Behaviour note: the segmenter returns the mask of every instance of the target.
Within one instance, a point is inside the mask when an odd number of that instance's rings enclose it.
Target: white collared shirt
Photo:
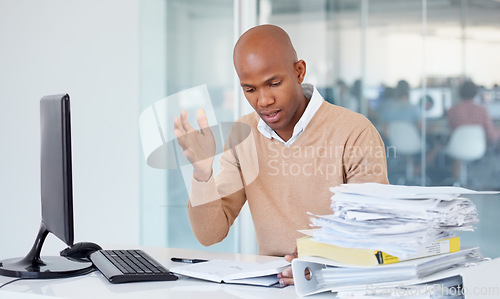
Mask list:
[[[304,130],[320,107],[324,100],[317,90],[312,84],[304,83],[302,87],[304,95],[310,100],[303,114],[295,126],[293,132],[292,137],[286,142],[270,127],[260,118],[257,127],[262,135],[269,139],[274,138],[282,142],[286,146],[290,146],[298,137]]]

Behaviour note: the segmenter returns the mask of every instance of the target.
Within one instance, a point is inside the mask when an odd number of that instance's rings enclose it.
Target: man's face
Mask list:
[[[305,63],[301,61],[294,63],[288,60],[277,57],[267,57],[265,55],[250,54],[241,58],[235,63],[235,67],[238,74],[243,91],[250,104],[264,121],[283,138],[290,138],[294,127],[300,118],[305,108],[305,98],[302,91],[301,85],[305,72]]]

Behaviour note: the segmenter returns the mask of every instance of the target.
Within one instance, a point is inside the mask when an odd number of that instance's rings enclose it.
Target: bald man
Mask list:
[[[193,232],[199,241],[206,246],[222,241],[227,235],[232,224],[247,200],[253,219],[260,254],[282,256],[290,260],[296,247],[296,239],[302,236],[297,230],[310,228],[308,212],[319,214],[331,214],[330,187],[345,183],[358,183],[369,182],[388,183],[384,145],[376,129],[364,116],[325,101],[313,85],[303,83],[306,72],[306,62],[299,60],[287,33],[279,27],[271,25],[262,25],[250,29],[241,36],[235,46],[233,56],[234,65],[246,98],[255,111],[239,119],[233,126],[220,161],[220,172],[214,177],[212,168],[215,152],[215,143],[204,112],[200,110],[197,115],[199,131],[195,130],[187,121],[185,111],[174,122],[174,130],[180,144],[194,168],[188,211]],[[291,271],[285,271],[279,275],[281,284],[292,284]]]

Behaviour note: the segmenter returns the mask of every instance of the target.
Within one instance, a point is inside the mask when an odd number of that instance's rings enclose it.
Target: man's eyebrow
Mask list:
[[[241,88],[242,87],[247,87],[252,88],[255,87],[249,84],[244,83],[240,83]]]
[[[266,84],[268,84],[275,80],[280,78],[280,75],[275,75],[265,81]]]
[[[264,84],[268,84],[276,80],[281,78],[281,75],[275,75],[273,76],[268,79],[264,81]],[[245,83],[241,83],[240,81],[240,86],[242,87],[246,87],[253,88],[256,86],[249,84]]]

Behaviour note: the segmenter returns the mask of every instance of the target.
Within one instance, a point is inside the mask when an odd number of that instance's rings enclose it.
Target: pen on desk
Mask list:
[[[207,262],[208,260],[201,259],[197,259],[179,258],[174,257],[170,260],[174,262],[191,263],[196,263]]]

